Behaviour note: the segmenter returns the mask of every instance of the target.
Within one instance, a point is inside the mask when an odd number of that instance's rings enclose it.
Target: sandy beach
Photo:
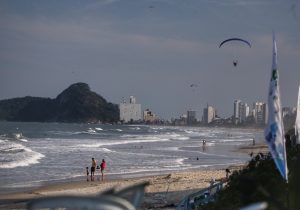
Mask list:
[[[71,195],[94,196],[109,189],[114,188],[117,190],[121,189],[125,187],[145,182],[149,182],[149,184],[146,188],[146,192],[141,209],[172,209],[184,196],[209,186],[209,181],[213,178],[216,180],[220,180],[225,178],[225,170],[206,170],[186,171],[164,175],[136,178],[113,180],[109,180],[109,177],[102,182],[97,180],[92,182],[83,181],[45,186],[31,191],[6,194],[1,193],[0,198],[0,209],[25,209],[26,202],[34,198],[51,196],[62,195]]]

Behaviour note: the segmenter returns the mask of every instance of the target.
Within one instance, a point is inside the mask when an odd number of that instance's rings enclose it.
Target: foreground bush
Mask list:
[[[268,210],[282,210],[286,209],[293,210],[300,210],[300,145],[293,145],[290,140],[287,134],[287,157],[289,172],[289,183],[287,184],[278,171],[270,154],[259,154],[252,158],[252,159],[244,169],[239,171],[235,171],[229,178],[227,186],[219,193],[215,202],[202,206],[198,206],[197,209],[202,210],[235,210],[253,203],[264,201],[268,202]]]

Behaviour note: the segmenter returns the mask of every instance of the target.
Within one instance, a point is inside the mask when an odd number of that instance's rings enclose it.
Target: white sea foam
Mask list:
[[[18,139],[22,138],[22,133],[15,133],[14,136],[17,140]]]
[[[140,130],[142,128],[138,127],[132,127],[129,129],[134,130]]]
[[[171,138],[171,140],[189,140],[190,138],[191,137],[180,136],[179,137]]]
[[[162,127],[151,127],[151,129],[156,130],[163,130],[167,128]]]
[[[148,138],[150,139],[133,140],[114,141],[112,140],[104,142],[97,142],[90,144],[81,144],[77,145],[78,147],[95,148],[103,146],[118,145],[128,144],[139,143],[150,142],[165,141],[169,141],[169,139],[153,138],[154,139]]]
[[[184,161],[185,160],[189,158],[177,158],[175,161],[176,163],[182,165]]]
[[[96,131],[94,129],[90,128],[88,130],[89,133],[96,133]]]
[[[189,134],[193,134],[195,132],[193,131],[189,130],[185,130],[183,131]]]
[[[5,150],[2,146],[1,150],[6,153],[1,155],[0,169],[1,168],[12,168],[28,166],[30,165],[39,163],[39,161],[38,160],[44,157],[46,157],[42,154],[34,151],[22,145],[16,144],[15,144],[8,146]]]
[[[98,131],[102,131],[103,129],[99,127],[94,128]]]
[[[165,147],[160,149],[166,150],[173,151],[178,151],[179,149],[179,147]]]
[[[74,131],[76,132],[68,131],[49,131],[46,133],[57,135],[67,135],[65,136],[77,135],[85,133],[88,133],[85,131]]]
[[[104,151],[104,152],[110,152],[111,153],[116,151],[111,150],[106,148],[99,148],[102,149],[102,151]],[[101,151],[101,150],[100,151]]]
[[[234,142],[244,142],[251,141],[254,139],[215,139],[217,140],[213,140],[210,142],[219,143]]]

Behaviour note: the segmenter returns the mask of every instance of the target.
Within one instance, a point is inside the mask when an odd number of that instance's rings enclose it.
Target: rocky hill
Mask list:
[[[0,100],[0,120],[14,121],[49,122],[99,122],[97,121],[113,123],[119,121],[119,110],[117,105],[108,102],[102,97],[96,93],[91,91],[88,85],[84,83],[73,84],[61,93],[54,99],[38,97],[32,97],[28,96],[21,98],[16,98],[4,100]]]

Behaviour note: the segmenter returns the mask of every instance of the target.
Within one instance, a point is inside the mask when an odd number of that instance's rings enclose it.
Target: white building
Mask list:
[[[216,113],[215,109],[211,106],[207,105],[207,106],[208,107],[204,108],[203,113],[203,122],[206,124],[208,124],[212,122],[215,118]]]
[[[120,114],[120,121],[124,122],[125,123],[129,122],[133,122],[142,120],[142,117],[141,104],[137,104],[136,101],[135,97],[131,96],[130,97],[130,103],[122,102],[124,103],[119,104]]]
[[[255,102],[253,105],[253,110],[255,122],[257,124],[263,125],[266,124],[268,115],[267,104],[260,102]]]
[[[240,106],[241,100],[235,100],[234,103],[234,109],[233,118],[233,122],[236,124],[240,122]]]
[[[247,103],[242,102],[241,100],[235,100],[234,103],[234,108],[233,119],[235,124],[244,123],[246,122],[248,115],[249,117],[250,112],[250,108]]]
[[[249,116],[250,108],[247,104],[248,103],[242,103],[242,101],[239,105],[239,123],[243,123],[246,122],[247,117]]]

